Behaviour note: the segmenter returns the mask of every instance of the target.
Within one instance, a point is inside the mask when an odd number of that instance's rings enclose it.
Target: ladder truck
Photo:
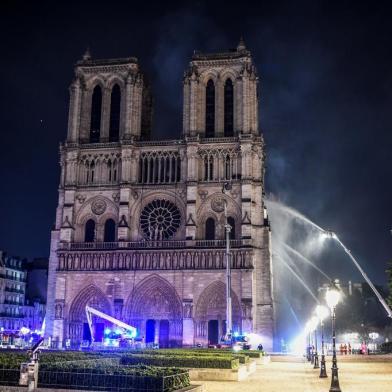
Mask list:
[[[134,327],[124,322],[102,312],[87,305],[86,304],[85,310],[88,323],[92,341],[91,343],[93,344],[95,340],[94,335],[93,325],[92,321],[93,315],[108,321],[119,328],[121,332],[120,334],[132,339],[136,337],[137,333],[137,329]]]

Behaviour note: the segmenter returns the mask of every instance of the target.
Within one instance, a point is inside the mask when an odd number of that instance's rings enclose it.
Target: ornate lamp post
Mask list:
[[[311,325],[310,321],[308,321],[305,327],[306,337],[306,346],[307,344],[306,351],[306,357],[308,362],[312,361],[311,360]]]
[[[315,365],[313,367],[314,369],[319,368],[318,354],[317,351],[317,330],[318,320],[317,316],[313,316],[310,321],[311,331],[311,335],[313,334],[314,341],[312,347],[314,344],[314,348],[312,351],[312,359],[311,364]]]
[[[230,340],[232,342],[233,337],[232,334],[232,311],[231,288],[231,277],[230,254],[230,237],[231,227],[228,222],[227,211],[227,203],[224,199],[224,214],[225,218],[226,246],[226,250],[225,254],[226,258],[226,340]],[[228,191],[232,188],[231,183],[227,182],[223,184],[222,193],[225,194],[225,191]]]
[[[332,366],[331,371],[332,369],[332,374],[331,385],[329,391],[332,392],[341,392],[338,376],[338,371],[336,353],[336,339],[335,322],[336,318],[335,311],[337,305],[340,299],[340,292],[336,286],[335,282],[331,282],[331,284],[327,291],[326,296],[326,301],[331,311],[332,327],[332,333],[333,353]]]
[[[319,376],[320,378],[324,378],[328,377],[326,371],[325,353],[324,340],[324,320],[327,316],[328,314],[328,310],[325,306],[319,305],[317,305],[316,309],[316,313],[320,323],[321,331],[321,342],[322,346],[321,351],[320,375]]]

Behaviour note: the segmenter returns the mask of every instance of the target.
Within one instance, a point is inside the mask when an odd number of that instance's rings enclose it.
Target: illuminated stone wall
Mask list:
[[[273,322],[270,240],[270,230],[263,200],[264,184],[264,141],[258,130],[258,116],[257,75],[250,52],[241,43],[235,52],[211,54],[195,54],[184,77],[184,121],[183,138],[177,140],[147,141],[149,124],[141,119],[151,114],[149,87],[136,59],[92,60],[88,55],[76,65],[71,95],[68,136],[60,151],[61,176],[55,228],[52,233],[49,273],[47,333],[59,347],[69,338],[76,347],[83,338],[86,319],[84,308],[88,304],[134,325],[141,336],[147,338],[147,320],[154,320],[154,341],[169,346],[207,344],[214,328],[220,337],[225,329],[225,225],[224,205],[233,227],[231,264],[232,268],[233,326],[237,332],[253,332],[262,334],[266,349],[272,348]],[[211,77],[216,85],[215,136],[206,138],[202,130],[205,124],[205,87]],[[98,84],[102,90],[101,127],[93,142],[89,138],[93,91]],[[225,137],[224,112],[224,86],[229,77],[233,83],[233,134]],[[118,141],[109,140],[112,119],[111,94],[116,83],[121,90],[121,106]],[[222,194],[222,185],[228,181],[232,188]],[[114,233],[110,232],[109,220],[114,222]]]

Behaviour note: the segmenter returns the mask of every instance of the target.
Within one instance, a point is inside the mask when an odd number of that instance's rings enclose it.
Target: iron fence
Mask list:
[[[12,368],[0,367],[0,385],[14,386],[19,385],[20,370],[18,369]]]
[[[118,392],[132,391],[149,392],[168,392],[185,387],[189,385],[189,374],[187,371],[171,375],[163,376],[139,376],[127,374],[107,374],[94,372],[92,369],[80,369],[77,371],[52,371],[40,370],[38,378],[38,387],[60,389],[73,389]]]

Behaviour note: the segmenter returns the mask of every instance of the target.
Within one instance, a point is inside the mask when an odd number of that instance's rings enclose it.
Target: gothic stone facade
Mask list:
[[[195,53],[184,75],[183,134],[179,140],[150,141],[149,136],[151,124],[152,102],[149,86],[136,58],[93,60],[88,53],[75,65],[75,78],[70,87],[69,123],[67,140],[61,147],[61,175],[56,222],[51,238],[48,296],[47,333],[59,347],[69,338],[76,347],[86,336],[86,303],[136,327],[147,342],[157,341],[163,346],[206,344],[214,341],[225,332],[225,273],[224,206],[226,202],[228,221],[231,226],[232,309],[234,331],[261,333],[265,348],[272,349],[273,317],[270,233],[264,200],[264,143],[258,128],[258,77],[249,51],[241,42],[235,51],[210,54]],[[95,318],[96,336],[101,337],[105,321]],[[232,188],[223,194],[222,185],[227,181]]]

